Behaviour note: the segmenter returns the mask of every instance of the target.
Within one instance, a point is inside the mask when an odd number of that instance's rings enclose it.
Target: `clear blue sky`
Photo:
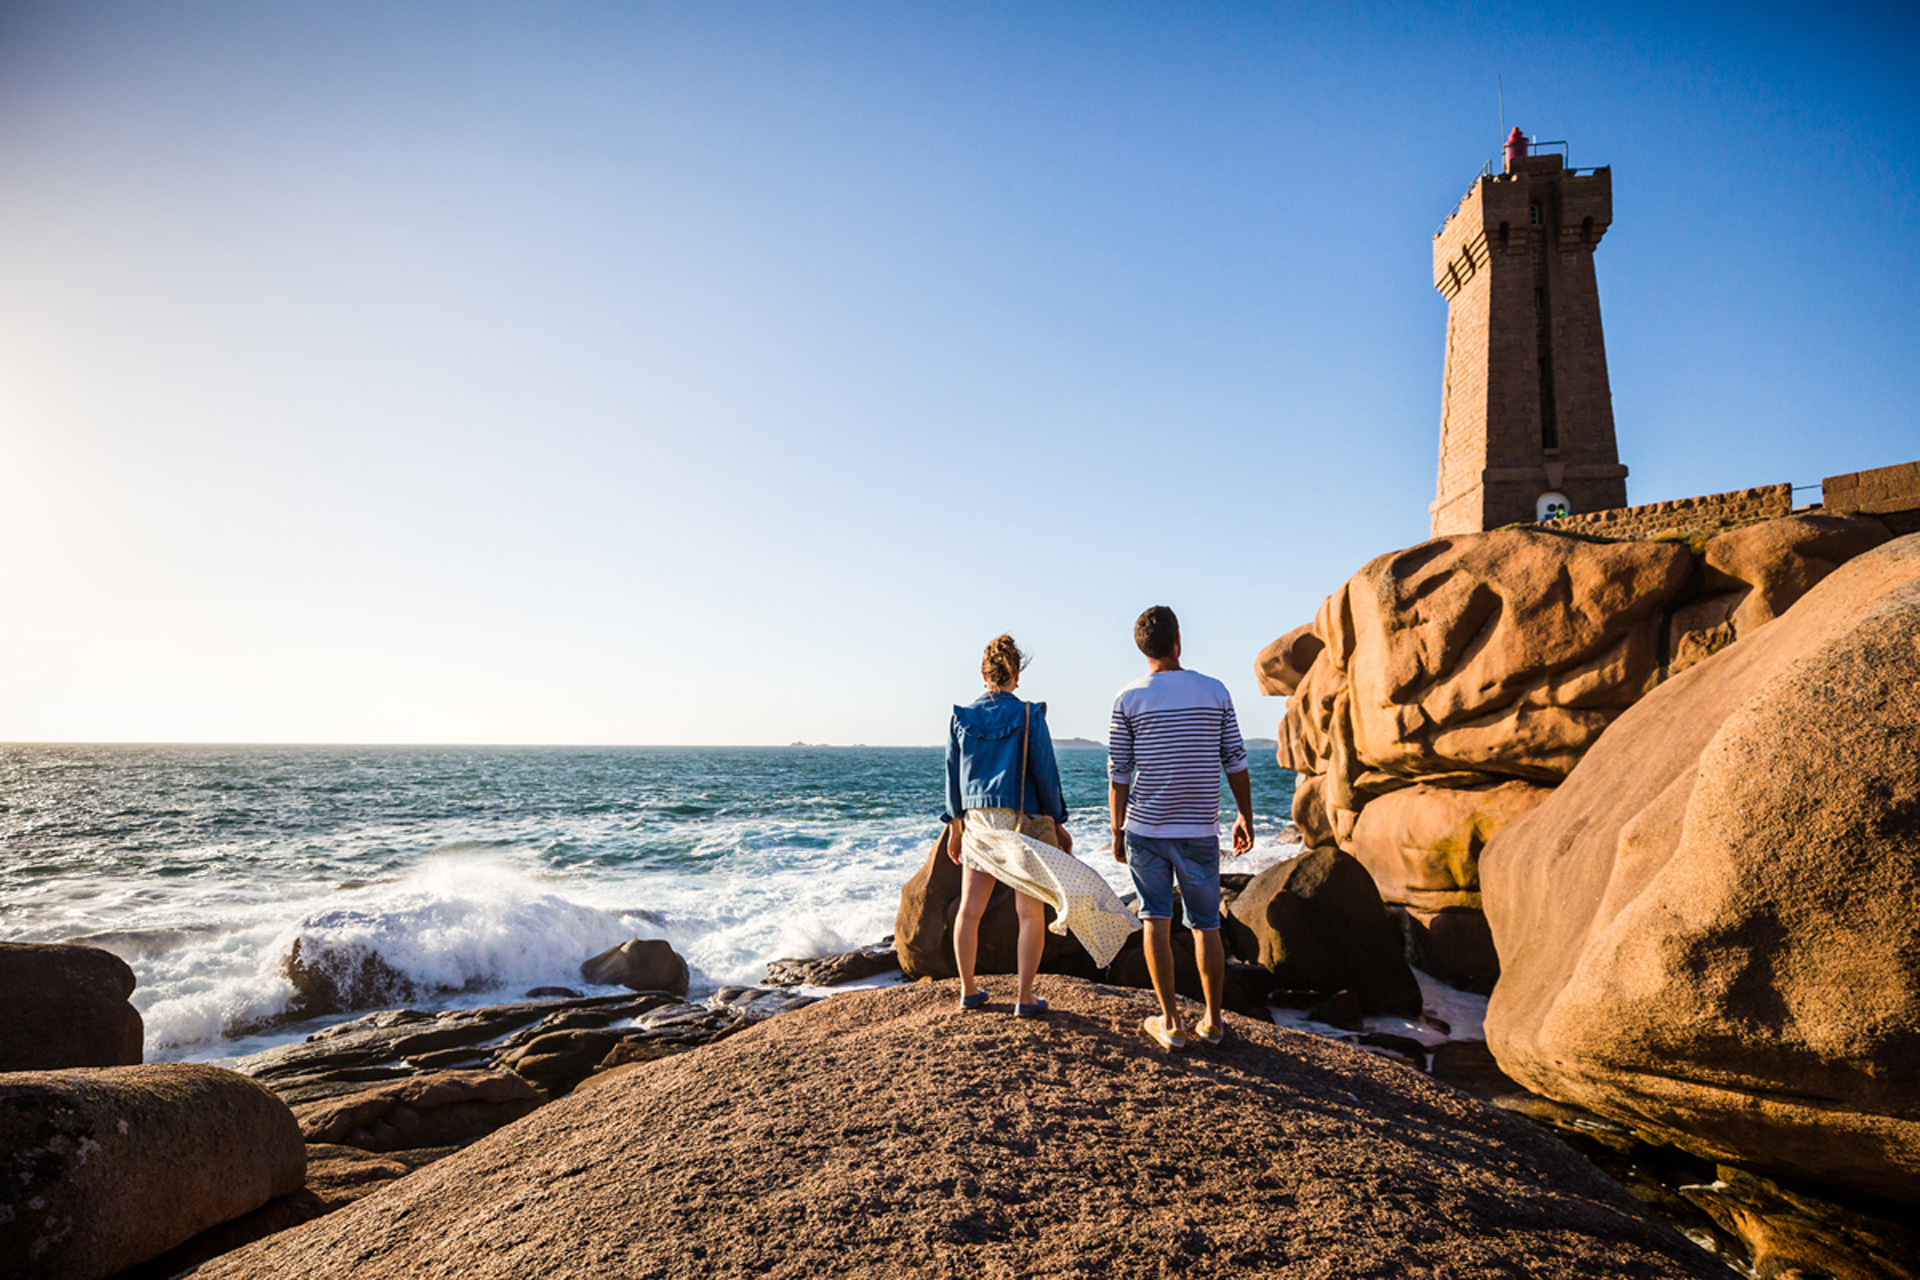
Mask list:
[[[1190,664],[1228,680],[1248,734],[1270,735],[1283,704],[1255,693],[1252,658],[1370,557],[1424,539],[1433,486],[1445,304],[1430,286],[1430,236],[1500,141],[1496,75],[1512,122],[1614,172],[1616,221],[1597,258],[1620,444],[1636,503],[1920,459],[1920,27],[1910,6],[1493,6],[933,4],[0,4],[0,740],[936,743],[950,703],[974,696],[981,645],[1008,629],[1036,654],[1023,691],[1050,701],[1057,733],[1101,734],[1113,690],[1140,670],[1130,622],[1152,602],[1180,611]]]

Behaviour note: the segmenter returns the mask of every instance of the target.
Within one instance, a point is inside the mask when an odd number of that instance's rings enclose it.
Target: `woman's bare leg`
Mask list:
[[[1039,899],[1016,891],[1015,902],[1019,925],[1017,956],[1018,1004],[1033,1004],[1033,985],[1044,947],[1044,905]]]
[[[979,925],[996,883],[991,874],[963,865],[961,901],[954,923],[954,947],[956,964],[962,985],[962,997],[971,996],[979,989],[975,977]]]

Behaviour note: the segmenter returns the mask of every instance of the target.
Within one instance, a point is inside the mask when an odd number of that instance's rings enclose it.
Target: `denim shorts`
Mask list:
[[[1138,915],[1143,919],[1172,919],[1173,884],[1177,879],[1188,928],[1207,931],[1220,927],[1219,838],[1174,839],[1127,834],[1127,863],[1139,900]]]

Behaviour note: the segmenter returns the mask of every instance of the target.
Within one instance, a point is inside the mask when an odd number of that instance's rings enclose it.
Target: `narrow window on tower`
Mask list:
[[[1536,289],[1533,296],[1534,300],[1534,305],[1537,312],[1544,309],[1544,291]]]
[[[1593,238],[1593,230],[1594,220],[1592,216],[1585,216],[1582,221],[1581,238],[1583,243],[1591,243]]]
[[[1503,250],[1508,247],[1510,234],[1510,224],[1505,221],[1501,221],[1498,231],[1498,241],[1500,246]]]
[[[1541,206],[1539,202],[1535,202],[1530,205],[1530,224],[1536,227],[1542,225]]]

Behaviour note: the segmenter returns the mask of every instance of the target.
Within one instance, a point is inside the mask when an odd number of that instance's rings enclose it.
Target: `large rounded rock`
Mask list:
[[[1668,681],[1617,722],[1548,801],[1498,834],[1480,860],[1484,899],[1504,969],[1487,1013],[1488,1040],[1505,1071],[1534,1091],[1580,1105],[1704,1155],[1763,1171],[1920,1204],[1920,841],[1920,535],[1869,551],[1832,573],[1780,619]]]
[[[610,1078],[317,1222],[213,1261],[195,1280],[418,1280],[469,1275],[820,1276],[1013,1275],[1283,1277],[1359,1275],[1710,1277],[1725,1273],[1576,1155],[1531,1126],[1420,1075],[1350,1048],[1231,1016],[1224,1048],[1175,1058],[1150,1047],[1136,1029],[1153,1000],[1059,977],[1041,979],[1053,1012],[1042,1022],[956,1010],[954,985],[915,985],[846,995],[765,1022],[716,1046]]]
[[[1350,850],[1372,876],[1384,901],[1431,910],[1479,906],[1479,857],[1487,842],[1503,827],[1536,807],[1551,794],[1551,788],[1517,781],[1471,788],[1442,788],[1418,784],[1372,799],[1358,815]]]
[[[662,991],[685,997],[690,987],[690,970],[685,960],[663,939],[631,939],[582,963],[581,974],[585,981],[599,985],[623,985],[635,991]]]
[[[273,1094],[238,1073],[200,1065],[170,1064],[86,1070],[0,1074],[0,1274],[49,1280],[95,1280],[162,1254],[204,1230],[253,1211],[274,1198],[298,1192],[304,1183],[305,1148],[292,1113]]]
[[[1741,594],[1730,616],[1737,635],[1747,634],[1780,615],[1839,566],[1890,539],[1885,526],[1871,517],[1811,513],[1774,520],[1722,533],[1709,540],[1704,547],[1704,585],[1707,591],[1733,590]]]
[[[445,1070],[380,1083],[354,1093],[297,1104],[292,1111],[305,1142],[351,1146],[374,1153],[440,1146],[469,1141],[505,1126],[538,1108],[547,1099],[544,1092],[515,1073],[485,1070]]]
[[[1702,585],[1705,593],[1674,611],[1669,621],[1668,674],[1676,674],[1779,616],[1840,564],[1888,540],[1888,529],[1872,517],[1813,513],[1782,518],[1721,533],[1704,543]]]
[[[1269,696],[1291,696],[1302,679],[1324,648],[1324,642],[1314,633],[1311,622],[1299,626],[1268,645],[1256,659],[1256,675],[1260,693]]]
[[[104,950],[84,946],[0,943],[0,1072],[140,1064],[143,1057],[143,1020],[128,1000],[137,982],[127,962]]]
[[[1327,764],[1344,764],[1351,778],[1368,769],[1410,780],[1462,772],[1558,781],[1616,716],[1640,697],[1657,677],[1660,615],[1687,584],[1694,558],[1681,544],[1601,541],[1545,531],[1511,530],[1438,539],[1370,561],[1324,605],[1313,629],[1328,646],[1300,686],[1319,705],[1300,709],[1323,726],[1310,738],[1327,740]]]
[[[895,922],[894,945],[903,975],[909,978],[958,976],[951,935],[963,887],[961,869],[947,854],[948,829],[943,829],[919,871],[903,886]],[[997,884],[979,926],[976,974],[1013,974],[1017,967],[1018,918],[1012,889]],[[1092,960],[1076,940],[1049,932],[1045,935],[1042,968],[1092,974]],[[1049,906],[1043,914],[1050,925],[1056,914]]]
[[[1236,896],[1223,922],[1223,940],[1237,957],[1272,971],[1279,986],[1322,992],[1352,991],[1368,1012],[1419,1015],[1422,1006],[1419,985],[1406,961],[1402,936],[1388,916],[1370,876],[1355,860],[1335,848],[1320,848],[1263,870]]]

